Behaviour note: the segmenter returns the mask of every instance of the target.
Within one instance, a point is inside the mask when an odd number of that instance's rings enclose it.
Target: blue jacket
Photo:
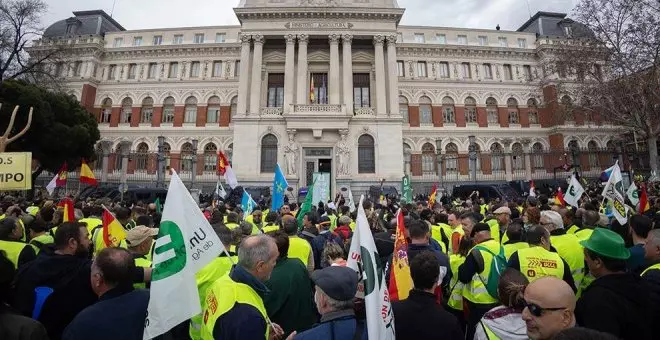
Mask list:
[[[236,303],[229,311],[218,318],[214,326],[213,333],[214,339],[231,340],[264,339],[268,325],[259,311],[253,306],[246,304]],[[256,291],[262,299],[269,293],[269,289],[259,280],[240,266],[234,265],[229,274],[232,280],[248,285]]]
[[[106,339],[110,340],[119,339],[142,339],[144,330],[144,321],[146,317],[149,300],[149,291],[143,289],[133,290],[131,286],[129,289],[112,289],[101,296],[98,302],[82,310],[65,329],[62,339],[66,340],[89,339],[101,340]]]
[[[321,256],[327,242],[333,242],[343,248],[344,244],[340,237],[336,235],[329,231],[321,231],[318,236],[312,239],[311,244],[313,252],[315,264],[315,269],[321,269],[326,266],[322,265],[323,260]]]
[[[353,340],[355,335],[357,323],[353,310],[345,310],[328,313],[322,316],[320,323],[316,325],[311,329],[298,334],[293,339],[298,340]],[[361,322],[364,326],[362,335],[360,339],[364,340],[368,340],[368,334],[366,324]]]

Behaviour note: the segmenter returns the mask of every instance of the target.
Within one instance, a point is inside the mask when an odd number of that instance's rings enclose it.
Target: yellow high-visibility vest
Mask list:
[[[145,257],[147,256],[142,256],[135,258],[135,266],[138,267],[147,268],[151,268],[152,264],[152,262]],[[134,283],[133,286],[137,289],[142,289],[146,288],[146,283]]]
[[[309,256],[312,251],[311,246],[308,241],[297,236],[289,236],[290,245],[288,253],[288,258],[297,258],[301,260],[306,267],[308,263]]]
[[[581,229],[578,226],[574,225],[573,225],[568,228],[566,233],[569,234],[574,234]]]
[[[91,234],[94,229],[99,226],[102,226],[102,222],[103,223],[101,219],[95,218],[89,217],[91,218],[84,218],[78,221],[87,225],[88,232]]]
[[[43,245],[50,244],[54,244],[54,238],[50,234],[46,233],[45,234],[39,235],[30,240],[30,244],[34,249],[36,254],[38,255],[41,250],[41,247],[33,242],[37,242]]]
[[[530,283],[547,276],[553,276],[559,279],[563,279],[564,270],[565,270],[562,259],[557,253],[551,252],[539,246],[534,246],[530,248],[521,249],[517,251],[520,265],[520,272],[527,277]]]
[[[573,279],[574,279],[575,287],[580,287],[585,275],[585,263],[583,247],[580,245],[579,240],[576,235],[570,234],[551,236],[550,239],[552,245],[563,260],[569,265]]]
[[[280,230],[280,226],[276,224],[268,224],[262,228],[262,232],[265,233],[276,231]]]
[[[25,247],[29,246],[28,244],[20,242],[14,241],[8,241],[0,240],[0,250],[4,251],[7,257],[14,265],[14,269],[18,269],[18,261],[21,253]]]
[[[519,242],[508,244],[503,245],[504,249],[505,256],[507,260],[508,261],[512,255],[512,254],[521,249],[529,248],[529,244],[523,241]]]
[[[232,309],[236,303],[247,304],[252,306],[258,310],[264,319],[267,326],[263,339],[268,340],[269,338],[270,322],[262,299],[253,288],[245,284],[236,282],[231,279],[229,275],[225,275],[216,281],[207,291],[207,296],[204,302],[202,314],[203,316],[203,325],[201,328],[201,338],[207,340],[214,340],[213,334],[213,330],[218,318]]]
[[[200,305],[204,306],[204,301],[206,300],[208,288],[216,281],[229,273],[234,263],[237,263],[238,260],[237,256],[228,257],[222,256],[214,259],[200,270],[196,275],[196,282],[199,294],[200,301]],[[201,339],[201,330],[203,323],[202,313],[191,318],[191,323],[189,327],[189,334],[192,340],[197,340]]]
[[[585,228],[587,229],[581,229],[575,233],[579,241],[584,241],[588,240],[593,232],[593,229]]]
[[[235,230],[233,229],[239,228],[240,225],[236,223],[230,222],[225,224],[227,228],[231,229],[229,230]]]
[[[652,265],[643,271],[640,276],[642,277],[648,272],[652,270],[660,270],[660,263]]]
[[[486,335],[488,340],[498,340],[502,339],[500,338],[487,326],[483,323],[483,319],[482,321],[480,321],[478,326],[476,327],[481,327],[484,331],[485,335]]]
[[[491,219],[486,222],[489,226],[490,228],[491,238],[496,241],[496,242],[501,243],[500,230],[498,221],[495,219]]]
[[[449,307],[455,310],[462,311],[463,309],[463,295],[462,295],[464,284],[458,280],[458,271],[460,266],[464,263],[466,258],[457,254],[452,254],[449,256],[450,260],[450,265],[452,273],[452,277],[450,281],[450,286],[449,298],[447,302]]]
[[[486,287],[490,273],[493,256],[489,253],[475,248],[476,246],[469,251],[477,251],[482,255],[484,266],[482,273],[475,273],[470,283],[465,285],[463,291],[463,297],[469,301],[476,304],[492,304],[497,303],[498,300],[490,295]],[[481,243],[477,246],[483,247],[489,250],[494,254],[499,254],[501,246],[498,241],[491,239]]]

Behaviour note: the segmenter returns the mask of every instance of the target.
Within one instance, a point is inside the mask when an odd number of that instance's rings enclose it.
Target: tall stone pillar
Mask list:
[[[101,181],[102,183],[106,183],[108,179],[109,160],[109,156],[112,150],[112,146],[111,142],[106,141],[102,141],[101,143],[102,153],[102,164]]]
[[[329,37],[330,52],[329,75],[329,104],[336,105],[340,104],[340,98],[339,57],[339,42],[340,36],[337,34],[331,34]]]
[[[342,36],[343,52],[342,64],[343,66],[343,102],[349,115],[352,115],[353,111],[353,77],[352,54],[352,40],[353,36],[349,34],[345,34]]]
[[[386,85],[385,73],[384,46],[385,37],[382,35],[375,35],[373,41],[375,48],[375,58],[376,104],[376,115],[387,115]]]
[[[241,35],[241,55],[240,72],[241,76],[239,79],[239,91],[237,105],[237,115],[245,115],[247,110],[248,103],[247,102],[249,87],[249,76],[250,48],[251,36],[247,35]]]
[[[398,100],[398,73],[396,57],[396,48],[397,34],[387,36],[387,49],[388,91],[389,115],[399,115],[399,111],[398,109],[399,105]]]
[[[258,34],[252,36],[254,45],[253,56],[253,62],[251,76],[250,105],[250,114],[260,114],[261,106],[262,69],[262,60],[264,39],[263,35]]]
[[[522,141],[524,153],[524,159],[526,178],[527,182],[532,180],[532,175],[531,154],[531,140],[527,139],[522,140]]]
[[[508,139],[504,139],[502,142],[504,145],[504,151],[505,171],[505,175],[506,181],[512,181],[513,179],[512,156],[512,152],[511,148],[512,140]]]
[[[285,35],[286,45],[285,73],[284,94],[284,113],[288,113],[290,109],[290,105],[294,103],[295,89],[295,50],[296,36],[293,34]]]
[[[309,37],[304,34],[300,34],[302,35],[298,35],[298,54],[297,93],[296,104],[307,104],[307,99],[309,96],[309,85],[307,81],[308,69],[307,49]]]

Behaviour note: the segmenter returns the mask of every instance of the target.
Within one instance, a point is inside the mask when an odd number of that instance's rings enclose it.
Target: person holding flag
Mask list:
[[[603,190],[602,195],[604,198],[609,200],[612,207],[612,211],[614,216],[620,224],[624,225],[627,221],[627,211],[628,209],[625,204],[623,186],[623,180],[618,162],[613,167],[606,185]]]
[[[284,204],[284,200],[285,192],[288,187],[288,183],[278,163],[275,170],[272,193],[271,211],[278,211]]]
[[[566,201],[565,201],[563,193],[561,187],[558,187],[557,192],[554,199],[554,204],[559,206],[564,207],[566,206]]]
[[[405,235],[404,217],[400,208],[397,214],[397,220],[396,235],[392,260],[392,264],[389,279],[389,290],[391,301],[404,300],[407,298],[412,288],[412,279],[410,273],[410,267],[408,259],[408,246]]]

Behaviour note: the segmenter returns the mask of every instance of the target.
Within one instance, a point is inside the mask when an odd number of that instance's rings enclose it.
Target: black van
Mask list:
[[[500,184],[469,184],[456,186],[453,190],[452,196],[464,200],[470,197],[471,194],[475,191],[479,192],[479,197],[488,200],[499,198],[505,201],[514,201],[521,196],[509,185],[504,183]]]
[[[146,203],[151,203],[155,202],[156,198],[159,198],[162,205],[164,203],[167,195],[167,189],[163,188],[132,188],[128,187],[130,188],[124,193],[123,197],[124,201],[135,203],[139,201]],[[113,200],[118,200],[121,196],[121,192],[117,189],[108,192],[105,197],[109,198]]]

